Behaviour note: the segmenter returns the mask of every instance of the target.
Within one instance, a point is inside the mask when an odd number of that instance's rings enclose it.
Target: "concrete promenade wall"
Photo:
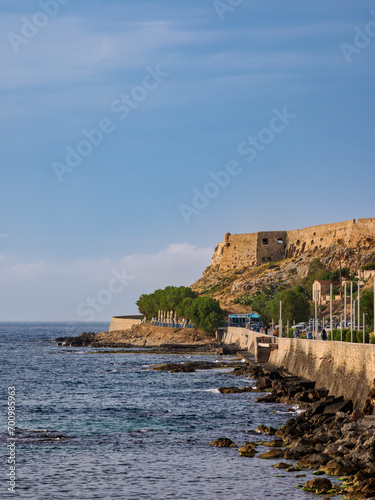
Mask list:
[[[283,367],[292,373],[315,381],[317,388],[326,388],[332,395],[342,396],[346,399],[351,399],[356,406],[362,408],[373,384],[375,375],[375,345],[313,340],[278,338],[278,349],[270,353],[269,363],[279,367]]]
[[[259,333],[245,328],[237,327],[228,327],[226,332],[218,338],[218,341],[222,342],[226,344],[236,344],[239,348],[247,350],[253,354],[255,354],[256,348],[256,343],[255,339],[258,337],[264,337],[265,334]]]
[[[375,345],[369,344],[360,344],[343,342],[284,338],[277,338],[278,348],[270,352],[269,363],[275,366],[284,368],[293,374],[315,381],[317,388],[324,388],[330,391],[330,394],[352,400],[357,407],[362,408],[373,385],[375,378]],[[256,355],[256,338],[266,335],[243,328],[235,327],[229,327],[225,333],[218,339],[226,344],[236,344],[240,349],[245,349]]]
[[[113,317],[112,316],[110,325],[109,332],[114,331],[119,331],[126,330],[137,324],[141,324],[143,317],[142,315],[136,315],[134,316]]]

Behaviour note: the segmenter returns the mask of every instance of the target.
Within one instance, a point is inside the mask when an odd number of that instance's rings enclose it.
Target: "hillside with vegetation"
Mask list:
[[[210,297],[218,300],[222,308],[235,313],[259,312],[267,322],[274,318],[278,318],[278,309],[280,300],[291,305],[284,310],[283,316],[285,320],[302,321],[313,315],[312,290],[312,285],[315,280],[328,280],[337,283],[333,291],[336,297],[343,293],[340,285],[344,280],[358,282],[358,274],[364,270],[370,270],[375,268],[375,249],[351,248],[336,244],[328,248],[304,253],[297,258],[292,258],[270,263],[256,267],[247,267],[222,271],[218,265],[210,265],[204,272],[202,277],[190,287],[202,297]],[[367,313],[372,321],[373,313],[372,289],[374,280],[370,278],[363,284],[362,311]],[[343,307],[343,300],[334,300],[333,314],[338,314]],[[320,307],[319,316],[329,315],[329,306],[323,303]],[[356,294],[356,284],[353,290]]]

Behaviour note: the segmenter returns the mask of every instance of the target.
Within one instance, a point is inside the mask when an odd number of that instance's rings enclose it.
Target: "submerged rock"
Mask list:
[[[190,361],[192,362],[174,363],[169,363],[158,365],[152,366],[153,370],[164,371],[170,371],[171,373],[184,372],[188,373],[193,372],[197,370],[204,370],[211,369],[233,367],[231,366],[235,365],[239,363],[214,362],[204,361]]]
[[[223,394],[237,393],[250,392],[257,392],[257,391],[250,387],[239,388],[235,387],[221,387],[217,389],[219,390],[219,392]]]
[[[279,462],[281,463],[274,464],[273,467],[280,469],[289,469],[292,465],[292,464],[284,462]]]
[[[275,447],[280,448],[284,446],[284,444],[283,440],[279,439],[273,439],[275,440],[267,441],[263,441],[258,444],[261,444],[267,447]]]
[[[236,447],[237,449],[237,445],[234,442],[229,439],[224,437],[225,438],[220,438],[217,440],[212,441],[209,443],[211,446],[220,447]]]
[[[238,449],[238,453],[239,452],[241,456],[252,457],[253,457],[255,456],[255,452],[256,444],[252,442],[245,442],[243,446]]]
[[[261,424],[255,430],[257,433],[261,433],[270,435],[274,435],[277,431],[278,430],[272,427],[268,427],[262,424]]]

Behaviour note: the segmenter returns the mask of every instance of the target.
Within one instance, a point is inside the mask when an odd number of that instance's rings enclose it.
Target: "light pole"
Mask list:
[[[346,329],[347,323],[347,284],[345,280],[344,297],[344,325]]]
[[[280,301],[280,308],[279,325],[279,336],[282,337],[282,301]]]
[[[351,326],[351,342],[353,342],[353,283],[351,280],[350,293],[350,298],[351,310],[350,314]]]
[[[317,316],[318,295],[318,289],[316,284],[315,289],[315,338],[318,339],[318,331]]]
[[[340,315],[340,339],[341,343],[343,339],[342,324],[342,315]]]
[[[363,342],[365,345],[365,313],[363,313]]]
[[[360,283],[358,280],[358,331],[360,331]]]
[[[332,282],[330,285],[330,324],[331,336],[331,340],[333,340],[333,327],[332,322],[333,324],[332,311]]]

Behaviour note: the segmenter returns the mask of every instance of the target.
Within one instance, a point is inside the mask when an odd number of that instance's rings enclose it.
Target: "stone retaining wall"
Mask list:
[[[142,315],[135,315],[133,316],[129,316],[113,317],[112,316],[110,325],[109,332],[126,330],[130,328],[135,325],[141,324],[143,317]]]

